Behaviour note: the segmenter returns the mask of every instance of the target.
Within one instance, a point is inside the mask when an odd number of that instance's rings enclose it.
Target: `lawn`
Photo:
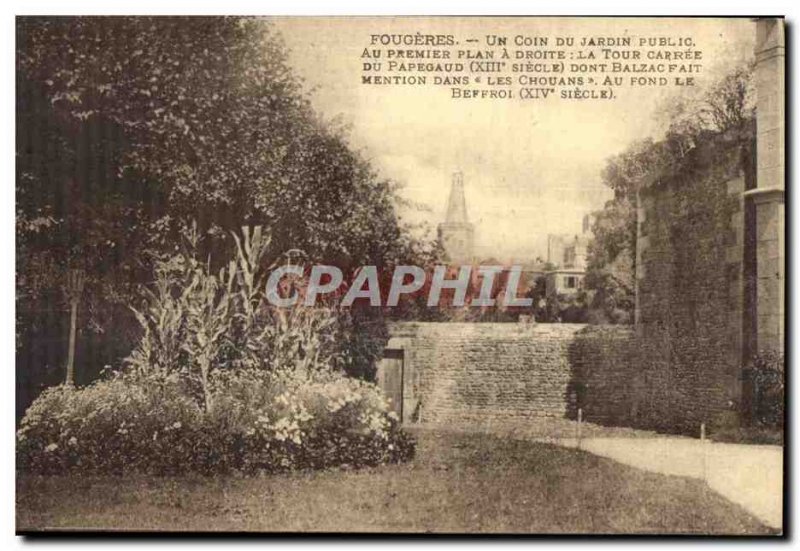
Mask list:
[[[632,533],[765,534],[771,531],[743,509],[721,497],[698,480],[647,473],[579,450],[486,435],[423,430],[416,433],[419,441],[416,459],[411,463],[358,471],[341,470],[252,477],[225,476],[212,479],[199,477],[160,478],[140,476],[112,477],[17,477],[17,530],[90,530],[295,531],[543,533]]]

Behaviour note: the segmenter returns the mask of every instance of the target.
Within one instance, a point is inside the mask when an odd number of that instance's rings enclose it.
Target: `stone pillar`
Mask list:
[[[755,69],[757,117],[757,187],[745,193],[754,202],[756,210],[756,265],[757,281],[756,328],[758,349],[782,351],[784,347],[784,285],[785,263],[784,222],[785,158],[785,113],[784,106],[785,58],[784,25],[783,19],[758,19],[756,34],[756,65]]]

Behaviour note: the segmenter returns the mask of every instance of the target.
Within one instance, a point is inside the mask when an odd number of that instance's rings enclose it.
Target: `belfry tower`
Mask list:
[[[464,190],[463,177],[462,172],[455,172],[452,178],[452,184],[447,206],[445,221],[438,226],[438,237],[450,261],[454,263],[471,263],[474,258],[474,226],[468,220]]]

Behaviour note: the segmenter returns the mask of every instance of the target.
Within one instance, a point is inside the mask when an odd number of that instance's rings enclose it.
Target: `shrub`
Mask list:
[[[784,419],[784,357],[781,352],[767,351],[760,351],[753,358],[744,371],[744,375],[751,385],[752,393],[752,403],[753,421],[758,425],[769,427],[782,427]]]
[[[414,454],[414,443],[402,430],[376,385],[331,373],[308,378],[286,373],[268,373],[257,369],[216,374],[211,385],[212,408],[207,410],[188,395],[179,377],[156,375],[117,375],[82,389],[64,385],[48,389],[30,407],[17,434],[18,468],[47,475],[71,470],[119,474],[129,471],[165,474],[193,471],[207,474],[227,472],[279,472],[288,470],[342,466],[361,467],[409,460]]]

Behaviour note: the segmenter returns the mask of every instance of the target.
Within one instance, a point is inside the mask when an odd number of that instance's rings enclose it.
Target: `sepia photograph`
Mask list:
[[[14,19],[15,332],[14,517],[16,535],[79,534],[288,534],[787,537],[784,454],[786,283],[786,28],[782,16],[679,17],[473,16],[307,16],[17,15]]]

